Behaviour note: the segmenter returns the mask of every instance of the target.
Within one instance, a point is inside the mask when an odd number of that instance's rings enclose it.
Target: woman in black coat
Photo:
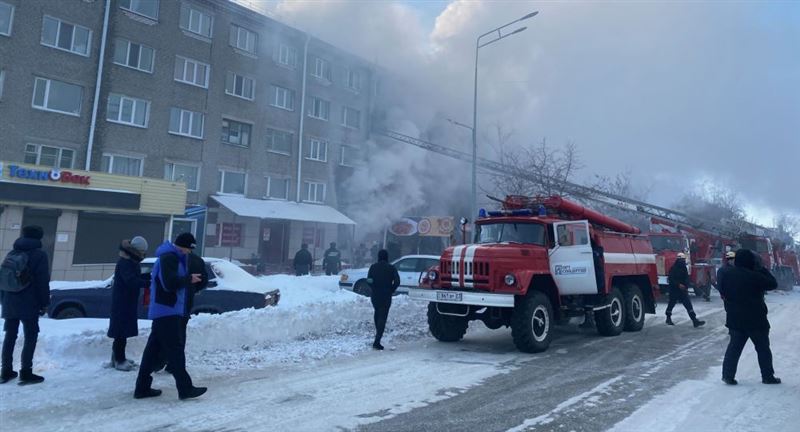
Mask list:
[[[148,246],[145,239],[137,236],[130,240],[123,240],[120,246],[119,259],[115,269],[111,300],[111,310],[108,337],[113,338],[111,366],[118,370],[129,371],[134,368],[133,362],[126,359],[125,350],[128,338],[138,336],[138,318],[137,314],[140,290],[146,286],[146,279],[142,276],[140,262],[144,259]]]

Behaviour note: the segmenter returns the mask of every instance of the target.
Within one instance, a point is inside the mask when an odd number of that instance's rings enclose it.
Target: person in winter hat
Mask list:
[[[192,233],[181,233],[173,243],[166,242],[156,249],[157,259],[151,272],[150,297],[148,312],[148,318],[153,321],[150,335],[143,353],[134,391],[134,398],[141,399],[159,396],[163,392],[152,388],[152,373],[159,362],[161,353],[165,352],[175,380],[179,398],[183,400],[198,397],[206,392],[207,388],[194,386],[185,366],[185,342],[182,336],[182,326],[186,311],[186,291],[194,284],[201,282],[201,275],[189,272],[188,256],[196,246],[196,241]]]
[[[39,331],[38,318],[46,313],[50,297],[49,283],[50,279],[49,262],[47,254],[42,249],[43,229],[38,226],[25,226],[22,231],[22,236],[14,242],[12,253],[22,253],[28,258],[24,275],[25,288],[18,292],[0,291],[0,298],[5,335],[2,348],[2,368],[0,372],[0,383],[5,383],[19,376],[19,385],[42,383],[43,377],[33,374],[33,358]],[[19,374],[13,370],[13,353],[21,322],[25,338],[21,356],[21,368]]]
[[[690,299],[688,295],[689,276],[685,253],[678,253],[676,261],[671,268],[668,275],[669,291],[669,302],[666,311],[666,325],[675,325],[671,319],[673,308],[679,300],[686,309],[692,321],[695,328],[705,325],[705,321],[699,320],[696,316]]]
[[[312,267],[313,261],[312,255],[308,250],[308,245],[304,243],[294,257],[293,264],[296,272],[296,276],[308,275],[310,272]]]
[[[323,266],[327,276],[338,274],[340,272],[341,262],[341,252],[337,248],[336,242],[331,242],[329,249],[324,252],[323,262]]]
[[[768,311],[764,298],[766,292],[777,288],[777,281],[770,271],[762,266],[754,253],[747,249],[740,249],[735,254],[734,267],[726,272],[720,287],[720,291],[726,302],[726,326],[729,330],[730,340],[725,353],[722,370],[722,381],[732,386],[738,383],[735,378],[741,353],[748,339],[753,342],[756,351],[763,384],[780,384],[781,380],[774,376],[772,356],[769,341],[770,324],[767,317]]]
[[[142,275],[140,262],[145,258],[148,247],[147,241],[143,237],[137,236],[129,240],[122,240],[119,249],[119,258],[115,268],[111,297],[111,311],[107,336],[113,339],[111,366],[120,371],[132,371],[136,365],[126,358],[125,350],[128,338],[138,336],[138,307],[140,293],[148,281]]]
[[[388,262],[388,251],[381,249],[378,253],[378,262],[372,265],[369,270],[367,280],[371,288],[371,299],[374,309],[374,317],[376,332],[373,348],[377,350],[382,350],[385,348],[381,345],[381,341],[384,331],[392,301],[392,297],[400,284],[400,279],[399,274],[396,268]]]
[[[730,251],[725,254],[725,260],[722,266],[717,270],[716,279],[716,285],[717,289],[721,294],[720,287],[722,286],[722,282],[725,276],[734,266],[735,256],[735,252]],[[724,296],[721,295],[723,302],[724,307],[727,309]]]

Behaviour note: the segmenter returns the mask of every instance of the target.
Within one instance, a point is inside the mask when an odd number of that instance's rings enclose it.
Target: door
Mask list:
[[[287,246],[287,236],[285,235],[288,230],[286,224],[281,222],[274,222],[262,221],[261,225],[260,248],[261,261],[266,264],[283,264],[288,256]]]
[[[401,288],[416,287],[418,286],[419,272],[417,269],[420,261],[416,258],[405,258],[398,261],[394,264],[399,274],[401,282]]]
[[[587,221],[572,221],[553,224],[555,232],[555,246],[550,252],[550,267],[551,273],[561,295],[598,294],[592,250],[589,239],[589,227]]]
[[[42,227],[44,234],[42,240],[42,250],[46,252],[49,260],[48,265],[52,272],[52,266],[58,219],[60,215],[60,210],[52,210],[24,208],[22,226],[35,225]]]

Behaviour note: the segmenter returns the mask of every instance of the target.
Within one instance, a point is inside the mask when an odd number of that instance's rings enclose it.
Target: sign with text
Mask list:
[[[242,224],[230,223],[222,223],[220,231],[220,246],[225,247],[236,247],[241,246],[242,236]]]

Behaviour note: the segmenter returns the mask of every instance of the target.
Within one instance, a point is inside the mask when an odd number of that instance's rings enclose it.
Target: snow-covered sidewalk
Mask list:
[[[740,360],[737,374],[738,386],[727,386],[721,382],[721,366],[711,367],[705,379],[685,381],[653,399],[629,417],[615,426],[612,432],[645,431],[676,432],[685,431],[721,432],[746,431],[793,432],[800,428],[800,363],[800,328],[797,324],[797,318],[800,314],[800,287],[796,287],[792,293],[778,291],[769,294],[766,299],[770,309],[769,317],[772,329],[770,339],[776,373],[784,382],[779,385],[762,385],[756,354],[751,343],[747,345]],[[719,353],[721,362],[724,351]]]

